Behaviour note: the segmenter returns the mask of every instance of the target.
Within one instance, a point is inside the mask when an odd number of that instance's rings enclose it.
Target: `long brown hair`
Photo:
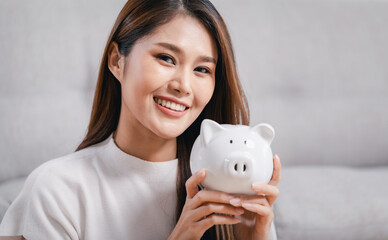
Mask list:
[[[113,42],[117,43],[121,55],[127,56],[138,39],[150,34],[158,27],[168,22],[178,14],[187,14],[199,20],[212,36],[217,46],[218,54],[215,77],[215,89],[211,99],[200,115],[189,128],[177,138],[177,156],[178,160],[177,191],[178,202],[176,212],[176,221],[180,217],[186,198],[185,182],[191,175],[189,160],[192,146],[199,133],[201,121],[206,118],[214,120],[220,123],[249,125],[249,114],[247,102],[239,81],[236,69],[235,60],[229,33],[223,19],[210,1],[206,0],[129,0],[122,9],[117,18],[107,42],[102,59],[92,108],[91,117],[86,136],[76,150],[77,151],[105,140],[116,130],[119,120],[121,105],[121,87],[119,82],[108,69],[108,49]],[[230,227],[214,227],[205,233],[202,239],[230,239],[234,237]]]

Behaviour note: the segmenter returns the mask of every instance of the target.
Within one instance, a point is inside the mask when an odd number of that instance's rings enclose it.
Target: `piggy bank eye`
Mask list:
[[[248,141],[244,140],[244,144],[247,144],[247,142]]]
[[[230,144],[234,143],[233,142],[233,140],[230,140]]]

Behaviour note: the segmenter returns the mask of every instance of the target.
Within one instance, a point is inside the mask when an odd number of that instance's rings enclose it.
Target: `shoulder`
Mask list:
[[[34,170],[28,177],[20,193],[8,209],[0,226],[0,235],[23,235],[28,239],[78,239],[78,226],[83,220],[83,215],[88,204],[85,199],[92,199],[86,197],[89,190],[94,187],[95,179],[99,178],[99,170],[102,160],[100,157],[100,151],[104,149],[104,144],[98,144],[56,159],[51,160],[43,164]],[[42,231],[37,231],[33,229],[39,229]]]
[[[68,190],[75,191],[82,185],[82,182],[87,180],[92,175],[96,175],[96,166],[99,165],[102,160],[99,156],[99,152],[103,146],[99,145],[95,145],[79,151],[54,159],[48,161],[41,165],[31,172],[26,181],[23,190],[42,197],[40,193],[52,193],[59,192],[64,193]]]
[[[32,218],[34,222],[46,218],[64,219],[64,216],[70,216],[74,215],[74,219],[76,219],[75,214],[77,210],[81,209],[85,202],[81,197],[85,192],[90,184],[85,183],[90,175],[93,175],[95,171],[92,166],[98,161],[98,148],[92,147],[72,153],[65,156],[50,160],[41,165],[30,173],[26,180],[24,185],[20,193],[10,207],[12,209],[17,209]]]
[[[81,166],[90,163],[96,156],[96,150],[92,148],[89,148],[74,152],[64,156],[50,160],[44,163],[32,171],[29,178],[37,179],[41,179],[47,177],[59,176],[63,176],[69,174],[68,170],[76,171]]]

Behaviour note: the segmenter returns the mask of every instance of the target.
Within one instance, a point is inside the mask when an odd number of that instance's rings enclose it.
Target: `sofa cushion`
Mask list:
[[[21,178],[17,178],[0,183],[0,223],[6,211],[10,205],[17,196],[21,190],[23,186],[26,179],[26,177],[19,177]]]
[[[285,167],[282,172],[282,180],[279,186],[280,194],[274,206],[275,217],[278,239],[296,240],[305,239],[323,240],[332,239],[366,240],[371,239],[388,239],[388,205],[388,167],[372,168],[357,168],[310,166]]]

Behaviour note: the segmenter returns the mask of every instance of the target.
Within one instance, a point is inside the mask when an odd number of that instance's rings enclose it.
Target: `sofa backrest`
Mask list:
[[[0,7],[0,151],[0,182],[7,179],[27,174],[36,167],[45,161],[74,151],[86,133],[100,60],[108,36],[116,18],[125,1],[121,0],[108,1],[102,0],[95,1],[61,0],[57,1],[45,0],[22,0],[18,1],[10,0],[0,0]]]
[[[303,0],[260,0],[256,1],[214,0],[216,6],[223,16],[229,27],[234,45],[239,73],[250,104],[252,124],[267,122],[274,126],[276,133],[273,148],[280,156],[284,165],[309,164],[329,164],[359,166],[388,164],[388,42],[388,1],[344,0]],[[33,169],[45,161],[74,151],[86,132],[99,64],[105,43],[118,12],[124,4],[125,0],[61,0],[57,1],[45,0],[1,0],[0,5],[0,131],[1,137],[0,142],[0,182],[6,179],[28,174]]]
[[[218,0],[214,3],[223,15],[231,32],[233,42],[235,47],[240,77],[244,84],[251,109],[251,124],[267,122],[273,125],[276,132],[276,136],[273,143],[273,150],[278,153],[284,165],[296,165],[305,164],[363,166],[388,165],[388,4],[387,0],[262,0],[248,1]]]

